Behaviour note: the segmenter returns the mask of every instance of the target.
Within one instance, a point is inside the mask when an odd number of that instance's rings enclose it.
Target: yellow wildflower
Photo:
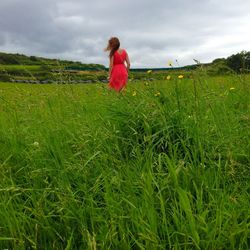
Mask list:
[[[136,91],[133,91],[132,96],[136,96],[137,92],[136,94]]]
[[[157,97],[158,96],[160,96],[160,92],[158,92],[153,95]]]
[[[231,87],[230,90],[235,90],[235,88],[233,87]]]
[[[167,65],[172,67],[173,66],[173,62],[171,61],[170,61],[167,63],[169,64]]]
[[[152,73],[152,70],[148,70],[147,72],[148,74]]]
[[[183,79],[184,76],[183,75],[179,75],[178,77],[179,79]]]
[[[172,79],[171,78],[171,76],[169,75],[165,78],[168,80]]]

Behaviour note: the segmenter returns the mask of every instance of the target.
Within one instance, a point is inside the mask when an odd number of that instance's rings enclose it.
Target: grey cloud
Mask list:
[[[208,61],[219,56],[226,56],[236,52],[241,49],[249,50],[250,46],[247,42],[250,38],[246,32],[250,18],[249,12],[250,2],[243,0],[224,0],[220,1],[212,0],[208,1],[202,0],[171,0],[167,1],[157,0],[153,1],[145,0],[126,1],[110,0],[94,0],[90,1],[74,0],[0,0],[0,51],[3,50],[52,57],[62,58],[87,62],[107,64],[107,55],[103,51],[110,36],[117,35],[121,40],[122,46],[126,48],[129,53],[133,66],[140,67],[165,67],[167,60],[179,59],[183,64],[193,63],[193,57]]]

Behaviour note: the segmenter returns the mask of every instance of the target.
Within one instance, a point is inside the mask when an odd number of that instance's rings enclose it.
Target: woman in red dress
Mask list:
[[[130,67],[130,61],[127,52],[123,49],[120,48],[120,43],[118,38],[114,37],[112,37],[108,42],[108,47],[104,50],[109,51],[110,51],[109,57],[110,61],[109,68],[109,87],[119,92],[125,89],[127,82],[128,78],[128,74]],[[126,61],[126,66],[125,64]]]

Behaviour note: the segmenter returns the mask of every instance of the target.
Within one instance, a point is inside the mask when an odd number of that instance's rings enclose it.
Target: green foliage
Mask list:
[[[222,63],[226,63],[226,59],[224,58],[219,58],[215,59],[211,62],[214,64]]]
[[[84,85],[47,85],[1,84],[0,109],[0,249],[203,249],[249,249],[249,218],[249,145],[249,86],[250,76],[204,77],[195,73],[192,79],[182,79],[172,76],[171,80],[130,83],[125,94],[117,94],[100,84]]]
[[[32,61],[36,61],[35,62],[39,60],[38,58],[34,56],[30,56],[30,60]]]
[[[64,60],[48,59],[39,57],[31,56],[29,57],[24,55],[14,54],[0,53],[0,70],[4,72],[0,79],[2,81],[9,82],[11,78],[15,81],[25,80],[23,81],[26,82],[34,81],[38,82],[42,80],[48,83],[54,82],[63,83],[69,82],[69,80],[79,81],[77,82],[88,81],[95,82],[101,80],[107,79],[107,75],[105,71],[105,67],[103,65],[95,64],[83,64],[79,62],[68,61]],[[78,71],[92,71],[89,74],[77,75]],[[72,75],[72,70],[74,71],[75,75]]]
[[[106,82],[107,80],[107,70],[104,65],[94,64],[81,64],[83,63],[64,60],[50,59],[32,56],[29,57],[24,55],[14,54],[0,53],[0,69],[3,73],[0,80],[7,82],[11,80],[13,81],[36,82],[44,81],[47,83],[57,82],[58,83],[88,83],[90,82],[95,83],[99,81]],[[168,75],[175,78],[181,75],[185,74],[185,78],[191,78],[195,72],[199,72],[199,74],[214,76],[221,75],[228,75],[234,73],[245,73],[249,72],[250,62],[250,52],[242,52],[231,56],[226,59],[222,58],[215,59],[212,63],[204,64],[199,63],[199,61],[194,59],[194,61],[198,64],[175,68],[174,67],[168,68],[155,68],[148,73],[149,69],[145,68],[139,69],[130,69],[130,81],[144,81],[151,82],[157,80],[165,80]]]
[[[243,51],[240,53],[238,53],[231,56],[226,59],[226,64],[233,70],[238,73],[240,72],[244,72],[243,73],[247,70],[250,70],[250,52]]]
[[[207,73],[212,76],[217,75],[225,75],[233,73],[233,70],[228,66],[227,66],[225,61],[223,60],[218,59],[218,60],[213,61],[213,63],[209,66],[207,68]]]
[[[65,66],[79,67],[91,69],[95,69],[100,70],[106,68],[102,65],[96,64],[84,64],[80,62],[76,62],[64,60],[52,59],[45,58],[33,56],[28,56],[20,54],[13,54],[0,52],[0,64],[7,65],[17,64],[22,65],[45,65],[56,66],[60,65]]]
[[[8,74],[4,73],[0,73],[0,81],[5,82],[10,82],[11,80],[10,76]]]

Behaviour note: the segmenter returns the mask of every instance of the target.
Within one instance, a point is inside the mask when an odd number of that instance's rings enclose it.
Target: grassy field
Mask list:
[[[195,74],[192,79],[183,79],[173,78],[168,81],[130,83],[125,95],[116,94],[106,89],[106,85],[56,85],[0,84],[0,249],[209,249],[250,249],[250,219],[249,208],[250,124],[249,99],[250,76],[204,77]]]
[[[0,70],[7,70],[5,71],[14,70],[22,70],[35,71],[40,69],[41,65],[0,65]]]

